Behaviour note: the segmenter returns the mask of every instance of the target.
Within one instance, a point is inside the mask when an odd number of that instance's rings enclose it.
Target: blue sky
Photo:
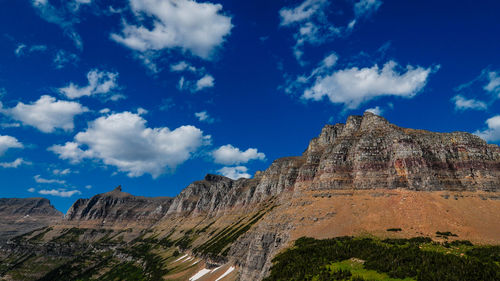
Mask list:
[[[78,197],[90,197],[122,185],[128,193],[147,196],[174,196],[191,182],[202,178],[209,172],[234,177],[249,177],[257,171],[266,169],[274,159],[285,156],[300,155],[325,124],[344,122],[348,115],[372,111],[401,126],[442,132],[463,131],[474,133],[493,143],[500,143],[500,26],[498,1],[394,1],[384,0],[224,1],[158,0],[103,1],[96,0],[4,0],[0,15],[0,197],[48,197],[63,213]]]

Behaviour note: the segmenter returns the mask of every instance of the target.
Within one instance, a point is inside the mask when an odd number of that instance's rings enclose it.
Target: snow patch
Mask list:
[[[218,281],[222,279],[228,275],[233,271],[234,271],[235,267],[231,266],[230,268],[226,270],[227,271],[223,273],[220,277],[215,280],[216,281]]]
[[[187,256],[189,255],[186,254],[176,260],[173,262],[175,262],[179,261],[183,259]]]
[[[197,280],[208,273],[212,271],[210,270],[205,268],[201,270],[189,279],[189,281],[193,281]]]

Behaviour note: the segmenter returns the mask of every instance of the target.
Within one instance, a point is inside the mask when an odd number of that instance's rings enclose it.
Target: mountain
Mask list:
[[[51,205],[49,200],[44,198],[0,198],[0,217],[2,218],[0,222],[0,241],[9,239],[20,234],[53,224],[62,218],[63,214],[57,210]]]
[[[123,228],[136,226],[147,227],[159,220],[167,212],[173,198],[165,197],[152,198],[139,196],[134,196],[128,193],[122,192],[121,186],[119,186],[111,191],[103,194],[99,194],[89,199],[79,199],[70,207],[61,224],[66,225],[72,225],[78,227],[100,227]]]
[[[135,196],[122,192],[121,188],[86,199],[77,200],[62,220],[48,228],[17,237],[3,248],[5,264],[16,265],[15,269],[5,270],[3,274],[11,277],[22,272],[32,273],[26,264],[36,265],[43,262],[47,270],[34,274],[41,280],[85,280],[113,278],[129,280],[122,272],[142,272],[143,280],[159,280],[162,276],[168,279],[185,280],[260,280],[269,275],[273,257],[290,247],[301,237],[306,236],[321,239],[344,236],[359,236],[405,238],[424,236],[440,242],[460,239],[482,244],[499,244],[500,239],[500,148],[496,145],[488,144],[477,136],[463,132],[439,133],[401,128],[374,114],[366,113],[362,116],[350,116],[345,124],[326,125],[318,137],[312,139],[303,155],[276,159],[266,171],[258,171],[252,179],[233,180],[219,175],[207,175],[203,180],[192,183],[174,198],[149,198]],[[35,256],[26,256],[28,251],[40,253]]]

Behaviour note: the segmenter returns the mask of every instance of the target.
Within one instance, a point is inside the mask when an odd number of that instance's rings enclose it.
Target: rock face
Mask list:
[[[304,155],[307,163],[301,167],[298,181],[307,182],[310,189],[354,189],[401,188],[420,191],[455,190],[466,191],[500,191],[500,148],[496,145],[490,145],[475,135],[461,132],[447,133],[439,133],[401,128],[391,124],[381,117],[367,112],[364,116],[350,116],[346,124],[328,125],[324,127],[319,137],[313,139]]]
[[[57,210],[51,205],[49,200],[44,198],[0,198],[0,240],[6,240],[13,237],[57,222],[62,219],[62,213]]]
[[[122,192],[121,185],[112,191],[105,193],[96,195],[89,199],[78,199],[70,208],[64,218],[63,224],[74,224],[84,226],[90,226],[92,225],[104,227],[125,227],[139,225],[144,227],[149,226],[156,222],[165,215],[171,203],[172,198],[166,197],[158,197],[154,198],[138,196],[134,196],[128,193]]]

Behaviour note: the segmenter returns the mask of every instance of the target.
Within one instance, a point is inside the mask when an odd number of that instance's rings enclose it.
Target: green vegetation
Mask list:
[[[356,259],[343,260],[345,261],[333,263],[324,267],[322,271],[332,275],[332,279],[323,279],[319,278],[319,280],[350,280],[354,278],[358,280],[383,281],[414,281],[413,278],[398,279],[400,278],[391,278],[385,273],[380,273],[374,270],[369,270],[364,268],[364,261]]]
[[[453,233],[449,231],[443,232],[437,231],[436,234],[437,238],[438,237],[448,238],[449,236],[458,237],[458,235]]]
[[[382,241],[370,238],[339,237],[332,239],[318,240],[310,238],[301,238],[296,241],[294,247],[283,252],[274,258],[270,276],[264,281],[281,280],[313,281],[328,280],[422,280],[451,281],[482,280],[500,280],[500,267],[497,261],[500,254],[499,247],[477,247],[460,244],[460,246],[473,248],[463,255],[442,252],[450,250],[426,237],[419,237],[411,239],[387,239]],[[336,274],[339,270],[351,272],[351,276],[343,279],[335,279]],[[347,276],[344,272],[337,274]],[[348,262],[354,259],[357,263]],[[436,249],[429,248],[430,245]]]
[[[44,237],[46,233],[50,232],[53,228],[52,227],[48,227],[46,228],[42,231],[28,240],[33,241],[42,241],[42,240]]]
[[[85,229],[73,227],[74,228],[66,229],[61,235],[57,237],[52,240],[54,242],[64,243],[79,242],[79,239],[80,235],[84,234],[87,229]]]

